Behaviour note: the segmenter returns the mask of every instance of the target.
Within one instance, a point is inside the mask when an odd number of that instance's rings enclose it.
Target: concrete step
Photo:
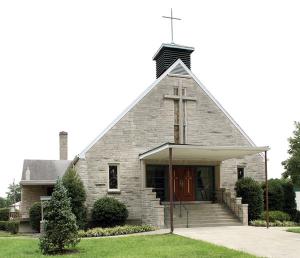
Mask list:
[[[238,222],[232,222],[230,223],[197,223],[189,224],[188,226],[189,228],[198,227],[211,227],[228,226],[242,226],[242,223]],[[183,223],[181,224],[179,224],[175,223],[174,226],[176,228],[187,228],[187,225]],[[165,224],[167,225],[168,228],[169,226],[169,224]]]
[[[187,227],[187,215],[186,208],[188,211],[188,227],[201,227],[224,226],[238,226],[243,225],[233,214],[228,208],[221,204],[215,203],[191,203],[183,205],[185,208],[181,207],[181,218],[180,215],[180,206],[178,205],[175,206],[173,212],[173,222],[175,227]],[[166,207],[165,212],[165,225],[168,226],[170,225],[169,207]]]

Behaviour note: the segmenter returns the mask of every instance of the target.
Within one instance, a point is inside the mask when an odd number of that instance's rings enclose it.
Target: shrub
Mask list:
[[[8,221],[9,219],[9,208],[0,208],[0,221]]]
[[[19,230],[19,221],[12,220],[10,221],[0,221],[0,230],[7,231],[8,231],[13,234],[17,234]]]
[[[79,231],[79,236],[82,237],[93,237],[110,236],[121,235],[137,233],[152,231],[154,231],[156,228],[152,226],[148,225],[123,225],[125,226],[120,226],[109,228],[95,228],[84,231],[83,230]]]
[[[7,231],[7,227],[8,221],[0,221],[0,230],[5,231]]]
[[[66,171],[62,179],[63,183],[63,184],[67,190],[68,194],[69,199],[70,197],[72,211],[76,218],[76,221],[79,228],[85,228],[85,227],[87,223],[87,210],[85,206],[86,196],[86,194],[83,183],[80,178],[75,169],[71,168]]]
[[[259,183],[254,180],[254,179],[247,177],[246,177],[237,181],[236,186],[236,192],[238,197],[242,197],[242,202],[246,204],[248,204],[248,217],[249,221],[259,218],[263,210],[263,192]]]
[[[124,225],[126,220],[128,216],[128,212],[126,206],[122,203],[115,199],[110,197],[105,197],[97,200],[94,204],[92,211],[92,216],[93,224],[98,227],[111,227],[119,225]]]
[[[12,220],[8,222],[7,227],[7,231],[13,234],[17,234],[19,232],[19,228],[20,222],[15,220]]]
[[[294,222],[290,221],[276,221],[274,222],[270,222],[269,225],[271,227],[292,227],[298,225]],[[250,221],[250,225],[252,226],[261,227],[266,227],[267,225],[266,221],[264,220],[253,220],[255,221]]]
[[[29,216],[30,224],[32,228],[33,229],[39,232],[40,232],[40,228],[41,214],[41,203],[39,202],[35,202],[31,207],[29,211]]]
[[[271,179],[267,181],[269,186],[268,191],[269,206],[269,210],[283,210],[284,194],[283,188],[282,185],[282,181],[279,179]],[[263,184],[264,194],[264,198],[265,196],[265,184]]]
[[[269,214],[269,221],[272,222],[279,221],[283,222],[284,221],[290,221],[291,219],[290,215],[287,213],[280,211],[270,211]],[[262,213],[261,218],[261,219],[266,220],[266,211]]]
[[[71,246],[74,247],[79,241],[78,234],[75,215],[72,213],[71,208],[70,201],[67,195],[67,189],[63,186],[62,181],[58,179],[55,186],[51,199],[47,204],[47,211],[45,214],[45,235],[40,237],[39,245],[41,250],[43,254],[60,253],[67,247]]]

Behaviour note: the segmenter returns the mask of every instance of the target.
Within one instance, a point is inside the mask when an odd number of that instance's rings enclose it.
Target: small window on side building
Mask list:
[[[118,189],[118,165],[109,165],[109,189]]]
[[[238,180],[244,178],[244,167],[238,167],[237,170]]]

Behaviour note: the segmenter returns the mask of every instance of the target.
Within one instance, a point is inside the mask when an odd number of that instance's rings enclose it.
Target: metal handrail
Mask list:
[[[187,208],[186,209],[185,205],[182,205],[183,207],[186,211],[186,220],[187,220],[186,225],[187,229],[189,226],[189,212]]]
[[[180,210],[179,213],[179,217],[182,217],[182,206],[185,209],[186,213],[186,226],[188,229],[189,225],[189,212],[187,208],[186,209],[185,205],[182,204],[182,200],[180,198],[179,202],[179,206]],[[174,193],[174,197],[175,201],[179,199],[177,197],[176,194],[177,193]],[[175,202],[173,204],[175,208]]]

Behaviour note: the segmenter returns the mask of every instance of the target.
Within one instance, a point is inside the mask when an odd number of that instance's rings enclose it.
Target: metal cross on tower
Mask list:
[[[173,36],[173,20],[180,20],[182,19],[173,17],[172,11],[172,7],[171,10],[171,16],[170,17],[168,16],[161,16],[164,18],[170,19],[171,23],[171,43],[173,43],[174,45]]]

